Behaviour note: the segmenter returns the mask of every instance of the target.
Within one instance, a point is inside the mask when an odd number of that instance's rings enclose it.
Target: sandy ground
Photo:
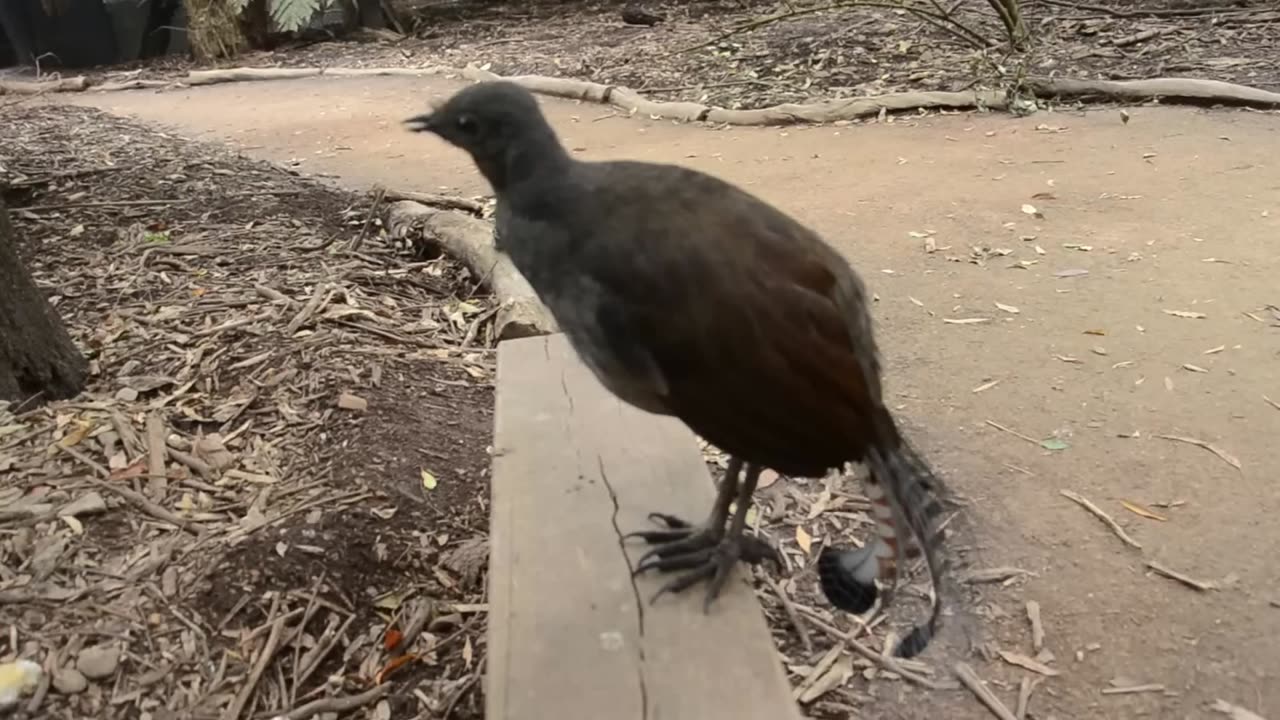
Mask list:
[[[1043,606],[1049,648],[1061,673],[1038,688],[1031,708],[1037,718],[1211,717],[1210,703],[1219,698],[1272,718],[1280,714],[1280,585],[1277,467],[1270,445],[1280,433],[1280,294],[1275,239],[1280,236],[1280,118],[1267,114],[1150,107],[1131,108],[1127,125],[1116,113],[927,117],[873,125],[778,129],[713,129],[616,116],[606,108],[549,99],[544,104],[566,143],[585,159],[630,158],[688,164],[745,185],[815,227],[846,254],[878,294],[877,316],[894,403],[920,432],[920,442],[957,490],[971,500],[968,536],[957,539],[972,567],[1016,566],[1031,573],[1003,587],[988,587],[925,659],[933,663],[969,659],[1011,706],[1022,670],[966,656],[970,644],[1033,654],[1023,608],[1029,599]],[[405,133],[399,122],[458,86],[444,79],[321,80],[231,85],[184,91],[89,94],[72,100],[166,124],[187,135],[223,139],[255,155],[357,187],[379,182],[402,188],[479,194],[487,191],[465,157],[437,141]],[[963,694],[902,692],[911,702],[896,702],[882,689],[886,717],[987,718],[987,712]],[[1143,548],[1130,547],[1059,490],[1080,492],[1115,518]],[[1148,559],[1218,587],[1202,592],[1150,572]],[[1160,684],[1164,691],[1102,695],[1106,687]],[[1207,449],[1159,435],[1202,440],[1239,462],[1240,470]],[[1162,517],[1162,522],[1125,509],[1124,500]]]

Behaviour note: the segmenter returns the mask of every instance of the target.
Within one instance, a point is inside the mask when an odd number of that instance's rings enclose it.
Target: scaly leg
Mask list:
[[[722,487],[707,527],[693,528],[677,518],[654,514],[670,526],[668,530],[649,533],[654,543],[663,543],[642,557],[635,570],[637,574],[653,568],[663,571],[692,570],[667,583],[652,597],[651,602],[666,592],[679,592],[703,580],[709,583],[703,611],[708,610],[723,588],[731,568],[739,559],[754,565],[768,559],[781,567],[776,550],[760,539],[744,535],[746,518],[762,468],[753,464],[746,466],[745,475],[735,489],[728,481],[742,468],[742,461],[733,458]],[[726,532],[724,522],[730,500],[736,495],[737,504],[730,526]],[[644,537],[645,533],[632,533]]]
[[[663,530],[637,531],[628,534],[623,538],[639,537],[655,547],[641,557],[637,563],[636,573],[648,568],[646,563],[655,557],[662,558],[716,544],[723,536],[730,506],[736,494],[743,464],[741,460],[730,457],[725,474],[719,485],[717,496],[710,515],[703,526],[696,527],[678,517],[662,513],[650,513],[650,519],[660,521],[667,527]]]

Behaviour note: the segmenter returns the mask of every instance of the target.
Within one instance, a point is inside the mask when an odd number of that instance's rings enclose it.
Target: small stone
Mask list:
[[[110,677],[115,673],[120,661],[120,651],[117,647],[105,645],[98,645],[85,648],[79,653],[76,664],[76,669],[89,679],[98,680]]]
[[[125,402],[132,402],[136,401],[139,395],[138,391],[129,387],[124,387],[117,392],[115,396],[116,399]]]
[[[82,692],[88,688],[88,681],[84,674],[73,668],[68,667],[59,670],[54,673],[52,680],[53,687],[60,693],[66,695],[76,694]]]

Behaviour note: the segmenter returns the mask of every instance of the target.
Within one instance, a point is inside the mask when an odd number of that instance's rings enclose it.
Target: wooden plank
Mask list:
[[[637,539],[622,545],[621,534],[646,527],[650,511],[670,512],[697,522],[709,513],[715,490],[692,435],[682,423],[625,406],[604,389],[574,354],[562,334],[508,341],[499,345],[493,474],[486,719],[491,720],[545,720],[638,718],[645,720],[795,720],[800,717],[762,612],[740,567],[708,615],[702,613],[703,586],[648,602],[666,577],[651,572],[631,583],[630,568],[647,547]]]

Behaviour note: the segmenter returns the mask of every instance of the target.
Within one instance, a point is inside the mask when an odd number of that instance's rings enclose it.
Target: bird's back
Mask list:
[[[589,365],[626,400],[678,416],[715,445],[793,474],[819,474],[859,455],[876,430],[870,416],[881,407],[879,365],[864,286],[847,262],[815,233],[773,206],[728,182],[689,168],[642,162],[575,163],[566,177],[508,197],[504,232],[523,236],[512,254],[547,252],[529,277]]]

